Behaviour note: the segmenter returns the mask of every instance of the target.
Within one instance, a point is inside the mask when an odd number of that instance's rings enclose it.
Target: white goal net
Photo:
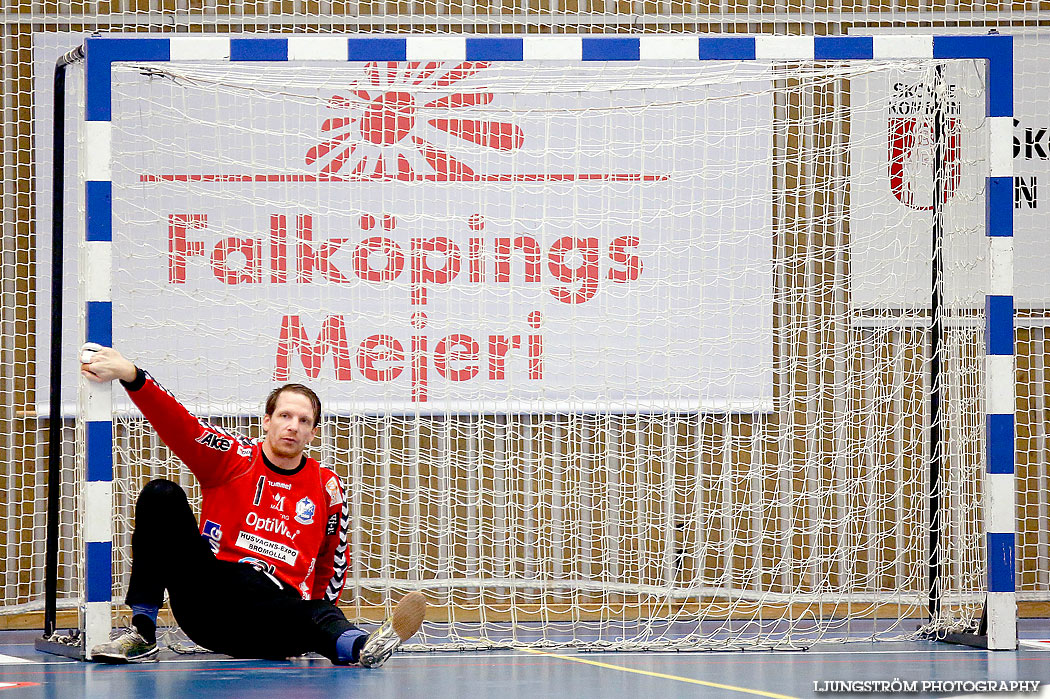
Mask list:
[[[423,590],[434,610],[419,639],[429,647],[559,644],[622,647],[801,646],[823,640],[902,637],[971,623],[985,590],[981,515],[985,176],[987,172],[982,65],[978,62],[736,63],[551,63],[179,63],[114,65],[112,83],[113,343],[202,417],[257,436],[263,397],[274,384],[300,380],[318,389],[325,407],[323,434],[313,453],[343,476],[351,499],[351,570],[342,602],[359,618],[410,590]],[[146,480],[163,475],[197,486],[117,390],[115,419],[114,602],[122,601],[130,560],[131,505]],[[940,532],[934,535],[942,609],[929,621],[930,561],[931,271],[935,242],[943,263],[940,341]],[[945,128],[938,150],[932,125],[939,114]],[[941,172],[941,202],[934,208],[934,172]]]

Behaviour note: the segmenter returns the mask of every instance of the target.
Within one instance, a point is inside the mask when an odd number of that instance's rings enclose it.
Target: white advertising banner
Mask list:
[[[303,68],[268,65],[217,78],[220,67],[198,66],[188,79],[162,79],[125,66],[114,69],[113,112],[114,344],[187,402],[203,411],[256,410],[261,396],[273,384],[299,380],[319,388],[327,409],[343,412],[768,410],[772,402],[772,104],[767,82],[665,85],[652,65],[611,90],[588,88],[607,82],[616,71],[605,65],[545,64],[524,81],[521,65],[447,63],[343,66],[338,86],[304,77]],[[200,357],[190,372],[173,361]]]
[[[883,91],[889,97],[881,114],[857,115],[851,124],[851,153],[856,173],[870,173],[851,180],[851,232],[874,235],[877,242],[853,249],[855,304],[926,308],[930,301],[933,143],[929,110],[928,80],[893,84],[881,78],[852,81],[852,89]],[[1050,180],[1050,46],[1044,36],[1002,28],[998,31],[1014,35],[1014,266],[1015,306],[1020,309],[1050,309],[1050,237],[1047,233],[1044,183]],[[945,261],[954,276],[945,289],[947,302],[981,306],[989,274],[984,257],[984,179],[988,174],[986,161],[966,156],[987,143],[951,141],[983,119],[983,97],[967,111],[960,90],[985,69],[977,62],[961,62],[945,73],[948,138],[947,147],[945,212],[956,224],[945,242]],[[868,30],[859,33],[904,34],[900,29]],[[974,32],[941,28],[939,34]],[[902,250],[918,250],[920,254],[903,255]]]
[[[945,223],[941,240],[945,269],[951,272],[943,290],[947,304],[982,305],[988,269],[984,265],[985,179],[987,175],[987,138],[981,127],[984,115],[984,93],[970,89],[982,83],[971,62],[947,65],[940,78],[942,93],[936,96],[934,67],[902,73],[881,72],[851,80],[851,99],[873,107],[854,111],[850,123],[851,199],[850,215],[851,251],[851,299],[856,310],[922,310],[931,304],[931,262],[933,255],[935,124],[939,117],[944,133],[942,152],[944,177],[940,208]]]
[[[64,296],[60,309],[54,309],[51,302],[52,218],[52,170],[53,82],[56,59],[83,42],[87,34],[39,32],[33,35],[34,93],[34,127],[36,275],[36,407],[38,415],[49,414],[50,346],[53,314],[62,316],[62,345],[68,357],[74,357],[83,331],[77,327],[82,305],[78,293],[78,249],[83,239],[82,186],[78,173],[78,120],[82,118],[83,70],[67,69],[66,92],[66,133],[64,235]],[[72,362],[63,368],[61,413],[71,415],[75,410],[78,366]]]
[[[1044,33],[1022,33],[1014,36],[1015,73],[1014,124],[1014,181],[1015,305],[1019,308],[1050,309],[1050,276],[1046,272],[1050,265],[1050,229],[1047,225],[1046,185],[1050,182],[1050,46]]]

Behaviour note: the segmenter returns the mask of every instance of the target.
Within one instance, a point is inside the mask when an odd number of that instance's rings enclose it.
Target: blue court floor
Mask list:
[[[380,670],[333,666],[325,659],[280,662],[235,660],[217,655],[179,655],[165,650],[158,662],[120,666],[86,663],[34,651],[33,641],[38,631],[0,631],[0,699],[90,697],[182,697],[203,698],[272,697],[302,699],[338,697],[387,698],[456,698],[537,699],[543,697],[622,697],[650,699],[691,696],[716,697],[832,697],[846,694],[815,691],[815,683],[840,680],[964,681],[969,680],[1040,680],[1039,690],[1017,696],[1050,698],[1050,620],[1025,620],[1021,627],[1022,646],[1017,652],[995,652],[924,641],[838,644],[822,644],[806,651],[598,652],[500,650],[474,652],[398,653]],[[962,696],[968,692],[952,691],[938,696]]]

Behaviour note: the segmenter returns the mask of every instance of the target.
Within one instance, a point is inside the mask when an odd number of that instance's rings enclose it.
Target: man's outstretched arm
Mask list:
[[[121,380],[130,397],[163,441],[194,474],[205,488],[223,482],[237,475],[235,471],[242,460],[234,457],[239,448],[249,448],[250,444],[242,437],[200,420],[187,411],[182,404],[147,373],[125,358],[115,349],[89,343],[81,348],[81,372],[88,380],[98,383]]]

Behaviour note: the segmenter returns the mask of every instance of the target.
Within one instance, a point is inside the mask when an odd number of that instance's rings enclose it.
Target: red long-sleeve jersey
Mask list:
[[[249,563],[299,590],[304,599],[323,599],[336,604],[344,586],[347,560],[348,505],[337,474],[306,455],[294,470],[282,470],[269,463],[262,451],[261,444],[192,416],[183,405],[148,374],[140,369],[134,382],[124,384],[129,395],[164,442],[193,473],[203,489],[199,528],[219,560]]]

